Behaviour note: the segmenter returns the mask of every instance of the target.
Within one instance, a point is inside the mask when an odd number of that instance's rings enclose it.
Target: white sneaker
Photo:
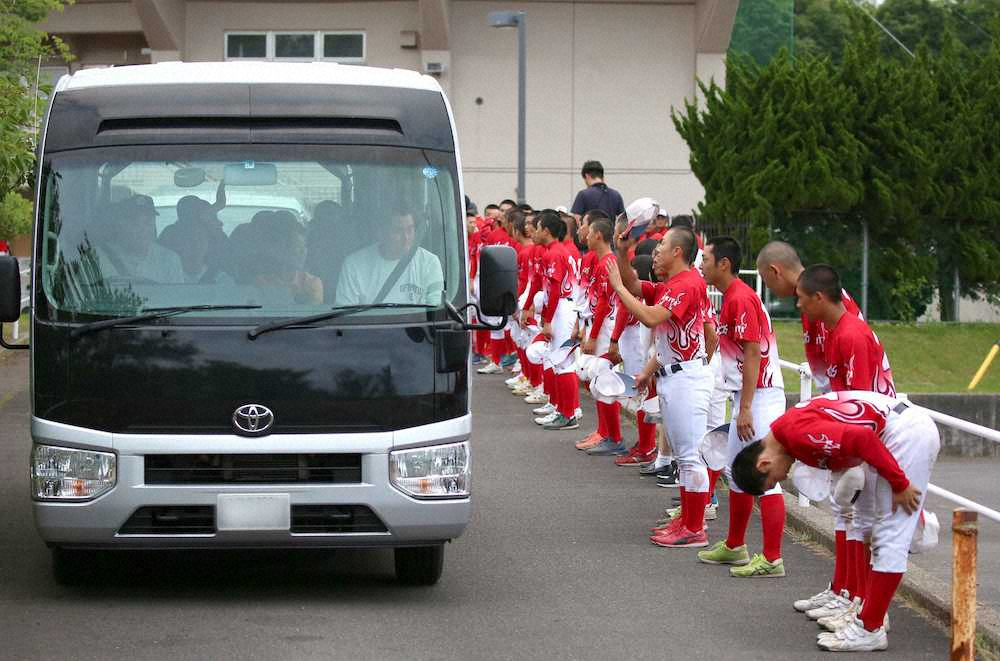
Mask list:
[[[887,635],[884,626],[872,632],[865,629],[860,620],[855,617],[848,625],[834,633],[821,634],[817,641],[818,646],[822,649],[835,652],[856,652],[884,650],[888,648]]]
[[[839,614],[852,603],[845,590],[840,595],[836,595],[829,602],[818,608],[807,610],[806,614],[810,619],[817,620],[821,618]]]
[[[533,389],[524,399],[525,403],[530,404],[548,404],[548,398],[541,389]]]
[[[522,367],[520,361],[518,360],[512,365],[511,370],[514,373],[521,373],[522,371]]]
[[[826,589],[806,599],[797,600],[793,603],[793,607],[796,611],[805,612],[823,606],[835,598],[835,594],[829,585]]]
[[[861,604],[861,598],[855,597],[847,608],[837,614],[817,619],[817,624],[828,632],[833,632],[845,627],[853,621],[856,615],[860,612]]]
[[[488,363],[488,364],[478,369],[477,372],[484,375],[502,373],[504,369],[499,365],[495,363]]]
[[[532,413],[537,414],[535,415],[545,416],[555,412],[557,408],[552,404],[547,402],[543,405],[539,407],[532,410]]]
[[[557,412],[553,412],[549,414],[542,417],[537,418],[533,419],[536,424],[543,426],[552,422],[561,415]]]
[[[582,420],[583,418],[583,413],[582,408],[577,407],[579,408],[576,408],[574,414],[574,418],[578,421]]]
[[[508,387],[513,388],[517,386],[521,382],[522,378],[519,374],[505,380],[505,383]]]
[[[704,520],[707,521],[713,521],[717,519],[717,504],[710,503],[705,507]]]
[[[529,384],[525,384],[520,386],[519,386],[511,391],[514,396],[522,398],[529,396],[534,392],[534,388]]]

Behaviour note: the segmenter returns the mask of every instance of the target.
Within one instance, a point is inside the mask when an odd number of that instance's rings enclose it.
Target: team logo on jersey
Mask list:
[[[852,354],[848,361],[847,367],[847,371],[845,379],[847,384],[851,384],[853,380],[854,374],[854,370],[856,354]]]
[[[688,292],[684,291],[680,292],[676,297],[671,295],[669,291],[663,294],[659,300],[658,303],[669,310],[680,305],[680,303],[686,294]]]
[[[832,365],[827,368],[826,372],[829,379],[833,380],[832,379],[836,378],[838,371],[837,365]]]
[[[743,312],[740,316],[739,321],[735,325],[735,331],[738,335],[743,336],[746,332],[748,324],[746,318],[747,313]]]
[[[807,434],[809,441],[821,452],[828,457],[832,456],[834,452],[840,449],[840,443],[828,437],[825,433],[821,433],[818,437],[811,434]],[[824,464],[821,468],[825,468]]]

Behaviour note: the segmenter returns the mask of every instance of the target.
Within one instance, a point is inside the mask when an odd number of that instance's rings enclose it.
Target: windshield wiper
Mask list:
[[[254,340],[261,335],[269,332],[294,326],[308,325],[316,322],[325,321],[373,309],[392,309],[403,308],[436,309],[437,306],[422,304],[390,303],[372,303],[355,305],[339,306],[320,314],[277,321],[260,325],[248,332],[248,339]]]
[[[120,317],[93,322],[74,328],[70,333],[70,337],[74,338],[84,334],[118,326],[128,325],[173,316],[195,311],[218,310],[239,310],[260,309],[262,305],[192,305],[190,306],[180,306],[157,308],[148,308],[139,314],[127,317]]]

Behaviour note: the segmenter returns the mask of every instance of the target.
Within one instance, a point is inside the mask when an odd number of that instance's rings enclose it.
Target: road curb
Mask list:
[[[951,604],[951,586],[925,570],[910,563],[904,578],[897,591],[898,596],[915,604],[946,629],[950,628]],[[800,507],[797,496],[785,491],[786,517],[786,527],[831,552],[835,551],[834,516],[816,507]],[[976,657],[990,661],[1000,661],[1000,612],[980,604],[977,608],[977,626]],[[635,415],[623,408],[621,415],[635,425]]]

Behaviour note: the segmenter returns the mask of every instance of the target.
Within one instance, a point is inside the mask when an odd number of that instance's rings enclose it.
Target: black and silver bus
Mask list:
[[[39,151],[31,295],[31,492],[38,531],[53,552],[55,574],[63,582],[77,579],[94,551],[110,549],[309,547],[393,547],[400,581],[431,585],[441,574],[444,543],[461,535],[470,518],[470,401],[467,258],[459,150],[449,104],[436,80],[413,72],[326,64],[173,63],[78,72],[60,80],[50,101]],[[481,313],[507,315],[516,295],[516,264],[511,250],[497,247],[481,256]],[[13,258],[0,258],[0,321],[14,321],[21,312],[17,265]]]

